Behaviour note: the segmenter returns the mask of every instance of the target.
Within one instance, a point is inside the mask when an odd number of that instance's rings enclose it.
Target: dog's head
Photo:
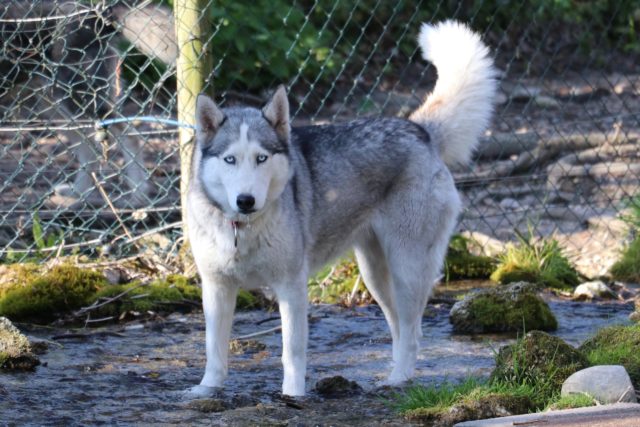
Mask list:
[[[207,195],[231,220],[242,220],[255,213],[259,212],[280,196],[290,178],[289,155],[290,124],[289,117],[289,106],[284,86],[280,86],[265,107],[260,110],[253,108],[230,108],[222,110],[208,97],[201,95],[197,98],[196,121],[196,148],[199,152],[198,176]]]

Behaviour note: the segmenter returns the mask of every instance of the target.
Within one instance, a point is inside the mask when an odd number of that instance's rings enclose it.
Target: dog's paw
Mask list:
[[[405,372],[397,372],[393,371],[388,378],[382,381],[378,382],[378,386],[387,386],[396,387],[405,385],[411,381],[411,375]]]
[[[217,387],[211,387],[203,385],[197,385],[191,388],[184,391],[183,396],[186,399],[193,399],[210,398],[219,396],[223,388]]]

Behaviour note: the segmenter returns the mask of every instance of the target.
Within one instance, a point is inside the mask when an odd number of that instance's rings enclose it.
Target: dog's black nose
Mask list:
[[[249,194],[239,194],[236,201],[238,207],[242,213],[247,213],[251,212],[255,204],[255,200],[253,196]]]

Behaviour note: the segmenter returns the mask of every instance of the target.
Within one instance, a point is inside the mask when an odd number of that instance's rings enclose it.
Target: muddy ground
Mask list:
[[[174,314],[151,321],[84,330],[53,329],[19,324],[30,336],[49,341],[49,351],[41,357],[42,365],[33,373],[0,374],[0,410],[3,425],[238,425],[326,426],[333,425],[410,425],[397,414],[389,403],[400,390],[377,386],[390,369],[390,340],[381,311],[375,305],[353,308],[316,304],[311,310],[307,397],[293,401],[285,399],[279,393],[282,375],[280,334],[276,332],[246,340],[230,357],[230,375],[225,388],[211,401],[191,401],[184,396],[183,391],[199,382],[205,362],[204,343],[204,325],[202,313]],[[453,335],[448,319],[450,304],[428,305],[423,321],[424,334],[415,383],[429,385],[473,375],[487,376],[492,369],[494,351],[515,337],[508,335]],[[600,303],[572,302],[547,296],[561,326],[557,334],[575,346],[601,326],[626,322],[633,305],[619,302]],[[232,334],[236,337],[269,329],[280,324],[274,313],[262,310],[238,313]],[[344,396],[323,396],[313,388],[319,380],[337,375],[358,383],[363,391],[350,391]]]

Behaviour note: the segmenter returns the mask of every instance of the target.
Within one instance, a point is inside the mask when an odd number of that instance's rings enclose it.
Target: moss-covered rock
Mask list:
[[[491,375],[491,381],[512,384],[530,384],[538,390],[539,396],[542,400],[547,399],[560,391],[563,383],[571,374],[588,366],[588,361],[583,354],[559,338],[540,331],[533,331],[528,333],[514,344],[502,347],[495,358],[496,366]]]
[[[522,395],[513,395],[506,393],[492,393],[475,398],[472,396],[465,398],[461,401],[447,408],[421,408],[410,410],[405,413],[405,418],[411,421],[424,423],[435,426],[451,426],[460,422],[523,414],[528,412],[534,408],[533,403],[529,397]]]
[[[492,258],[485,256],[473,255],[468,248],[468,240],[460,235],[456,235],[451,239],[445,260],[445,276],[446,280],[474,279],[485,279],[489,278],[496,267],[496,261]]]
[[[362,392],[361,386],[354,381],[351,381],[341,376],[334,376],[321,379],[316,383],[315,388],[317,393],[326,398],[338,398],[350,396],[358,394]]]
[[[601,329],[591,338],[585,341],[579,348],[585,355],[588,360],[590,365],[621,365],[625,367],[633,383],[636,388],[640,387],[640,323],[628,326],[614,326]]]
[[[6,317],[0,317],[0,370],[33,370],[40,362],[33,352],[29,341]]]
[[[9,284],[5,284],[0,298],[0,315],[16,320],[51,321],[61,314],[77,309],[90,303],[96,292],[108,283],[102,274],[92,270],[84,269],[69,265],[59,265],[41,275],[25,270],[21,276]]]
[[[450,321],[453,325],[454,331],[460,333],[481,333],[531,330],[541,330],[548,331],[557,329],[557,321],[549,307],[535,292],[535,285],[523,282],[519,282],[504,288],[483,289],[470,294],[453,306],[450,313]]]

